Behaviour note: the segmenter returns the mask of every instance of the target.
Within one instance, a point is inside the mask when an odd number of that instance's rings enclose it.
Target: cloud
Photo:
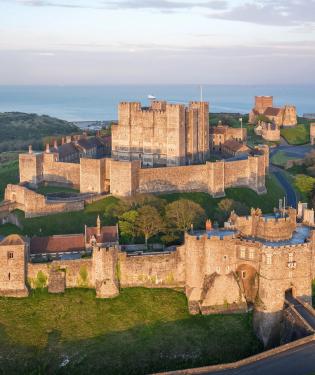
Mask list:
[[[191,2],[181,1],[181,2],[170,0],[120,0],[116,1],[106,1],[107,7],[113,9],[151,9],[165,11],[171,11],[183,9],[199,8],[203,8],[215,10],[219,10],[226,9],[227,5],[227,2],[223,0],[203,1],[189,1]]]
[[[288,26],[297,26],[305,24],[314,24],[315,20],[314,16],[315,12],[315,0],[261,0],[257,1],[248,1],[245,3],[225,11],[209,15],[210,18],[218,18],[227,20],[240,21],[265,25]]]
[[[108,9],[117,10],[124,9],[139,10],[143,9],[165,11],[170,11],[198,8],[202,8],[216,10],[222,10],[227,8],[227,0],[219,0],[197,1],[198,2],[190,1],[160,0],[121,0],[99,1],[94,5],[85,5],[77,1],[69,2],[70,1],[63,2],[44,0],[14,0],[19,4],[27,6],[40,7],[54,7],[73,8],[96,9]]]
[[[62,2],[58,2],[42,0],[16,0],[17,3],[21,5],[29,6],[34,7],[58,7],[62,8],[87,9],[101,9],[105,7],[101,6],[95,6],[83,5],[79,3]]]

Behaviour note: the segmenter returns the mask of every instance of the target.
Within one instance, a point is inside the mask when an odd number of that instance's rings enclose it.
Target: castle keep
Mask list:
[[[290,208],[284,215],[264,217],[259,210],[252,210],[251,215],[247,217],[239,217],[233,213],[223,229],[210,229],[206,231],[186,234],[184,244],[173,251],[160,253],[134,254],[121,251],[115,227],[101,227],[99,219],[96,228],[87,228],[83,238],[69,239],[65,242],[56,236],[42,240],[23,238],[14,234],[6,238],[0,244],[0,295],[22,297],[28,294],[27,283],[30,287],[47,286],[51,292],[60,292],[67,288],[80,287],[95,288],[97,297],[102,298],[115,297],[119,292],[119,288],[140,286],[151,287],[183,288],[186,293],[190,314],[200,313],[204,314],[244,310],[254,306],[254,327],[257,334],[267,346],[277,339],[286,292],[290,290],[296,296],[307,302],[311,302],[311,284],[315,271],[314,257],[315,253],[315,234],[309,227],[296,223],[296,211]],[[59,260],[48,263],[32,263],[31,257],[39,253],[76,251],[83,246],[92,251],[92,257],[73,260]]]
[[[141,103],[120,103],[118,112],[119,116],[118,125],[112,126],[112,156],[114,160],[128,161],[137,160],[141,161],[142,166],[152,167],[155,166],[176,166],[189,164],[204,163],[209,155],[209,104],[205,102],[191,102],[188,107],[180,104],[170,104],[164,101],[152,101],[150,107],[141,108]]]

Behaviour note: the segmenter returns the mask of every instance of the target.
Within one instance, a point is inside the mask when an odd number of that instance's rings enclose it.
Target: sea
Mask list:
[[[200,85],[154,85],[115,85],[93,86],[0,86],[0,112],[8,112],[15,111],[29,113],[45,114],[69,121],[105,121],[116,120],[118,116],[117,109],[118,103],[122,101],[141,101],[145,107],[148,103],[150,95],[162,100],[166,100],[172,103],[185,103],[202,98],[210,103],[210,112],[248,113],[253,106],[255,95],[274,95],[274,106],[280,106],[286,104],[294,104],[297,108],[298,114],[315,113],[315,84],[305,85],[203,85],[201,90]]]

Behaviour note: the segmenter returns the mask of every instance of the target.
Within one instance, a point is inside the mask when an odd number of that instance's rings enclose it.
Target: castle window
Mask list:
[[[11,251],[10,250],[7,254],[8,259],[13,259],[14,255],[15,254]]]
[[[8,280],[12,279],[11,278],[11,274],[9,272],[8,274]]]
[[[293,262],[294,260],[294,254],[293,253],[289,253],[288,255],[289,259],[289,262]]]
[[[242,271],[241,275],[242,273],[242,278],[245,279],[246,277],[246,271]]]
[[[254,259],[254,249],[250,249],[249,252],[249,259]]]
[[[267,254],[266,257],[266,263],[267,265],[271,265],[272,263],[272,254]]]
[[[246,249],[245,248],[241,248],[240,251],[240,258],[243,258],[243,260],[246,256]]]

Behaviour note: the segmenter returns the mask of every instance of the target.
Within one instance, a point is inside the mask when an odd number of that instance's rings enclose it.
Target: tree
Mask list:
[[[234,203],[235,203],[233,199],[225,198],[220,201],[218,205],[219,210],[228,215],[230,214],[233,209]]]
[[[163,228],[163,222],[158,210],[154,207],[146,205],[138,209],[138,216],[136,220],[136,226],[138,233],[144,235],[146,246],[149,238],[160,232]]]
[[[165,200],[157,197],[151,194],[137,194],[137,195],[125,198],[124,197],[124,202],[129,208],[130,209],[138,209],[144,206],[150,206],[154,207],[162,214],[164,213],[164,209],[166,202]]]
[[[131,238],[133,242],[134,238],[137,236],[137,229],[136,222],[139,215],[137,211],[135,210],[131,210],[126,212],[119,216],[119,220],[118,225],[119,223],[119,229],[122,236],[125,236],[129,238],[131,237]]]
[[[206,216],[203,208],[198,204],[190,200],[185,199],[181,199],[171,203],[166,206],[166,217],[168,222],[171,226],[175,226],[176,229],[182,232],[186,231],[190,228],[191,224],[195,225],[199,225],[203,221],[204,221]]]
[[[218,210],[215,214],[215,219],[221,224],[228,219],[232,211],[235,211],[238,215],[242,216],[250,214],[249,213],[249,208],[243,203],[238,201],[234,201],[233,199],[226,198],[222,200],[221,200],[218,205]]]

